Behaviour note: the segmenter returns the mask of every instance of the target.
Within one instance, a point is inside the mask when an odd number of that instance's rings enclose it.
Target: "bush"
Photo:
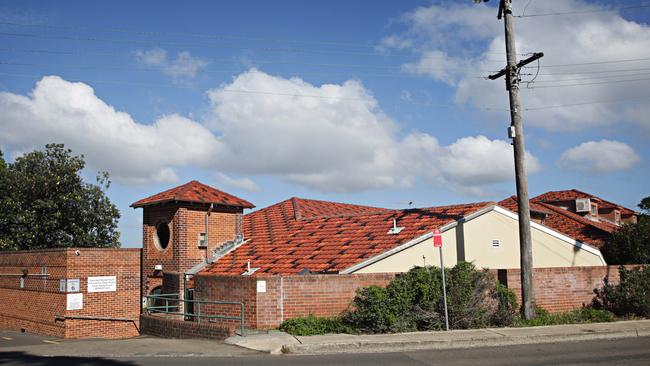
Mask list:
[[[602,322],[611,322],[616,320],[616,317],[611,312],[604,310],[596,309],[592,307],[586,307],[566,312],[552,314],[542,308],[538,307],[536,309],[536,318],[534,319],[528,320],[518,317],[515,322],[516,326],[526,327],[533,326],[559,325],[562,324],[576,324]]]
[[[606,280],[603,288],[595,291],[596,295],[593,301],[593,307],[600,309],[608,310],[620,317],[628,317],[633,316],[650,317],[650,267],[632,269],[628,270],[621,266],[619,269],[620,280],[618,285],[612,285]]]
[[[353,301],[354,306],[354,310],[347,312],[344,316],[345,322],[353,326],[354,328],[364,332],[388,332],[396,329],[397,320],[398,318],[397,313],[396,299],[389,297],[388,290],[385,288],[377,286],[369,286],[369,287],[358,289],[355,297]]]
[[[377,286],[372,286],[358,290],[351,309],[343,318],[346,323],[361,331],[373,333],[421,330],[437,330],[444,329],[444,307],[440,269],[435,267],[415,267],[410,271],[395,278],[385,289]],[[488,326],[506,326],[513,324],[517,307],[515,295],[505,287],[499,286],[491,274],[486,270],[477,270],[471,263],[461,262],[454,267],[446,270],[449,323],[451,329],[464,329]]]
[[[353,329],[345,325],[339,317],[325,318],[327,317],[317,317],[313,315],[306,317],[289,319],[285,321],[280,325],[279,329],[289,334],[301,336],[325,334],[332,333],[352,333]]]
[[[610,240],[603,246],[602,251],[607,262],[613,264],[650,264],[650,220],[646,217],[641,216],[638,223],[624,225],[614,232]]]

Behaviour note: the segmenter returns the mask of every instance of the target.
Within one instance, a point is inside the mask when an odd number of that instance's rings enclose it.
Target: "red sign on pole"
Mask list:
[[[441,233],[439,229],[435,229],[433,232],[433,244],[434,248],[441,248],[442,246],[442,237]]]

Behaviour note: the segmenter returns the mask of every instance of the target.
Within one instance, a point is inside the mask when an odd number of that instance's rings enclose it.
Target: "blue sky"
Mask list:
[[[504,80],[488,81],[481,78],[504,65],[502,23],[496,20],[496,3],[413,1],[302,1],[174,2],[0,1],[0,147],[10,159],[50,142],[61,142],[87,158],[86,178],[91,182],[97,170],[108,170],[114,182],[108,193],[122,213],[120,228],[124,247],[141,246],[141,211],[129,208],[129,203],[194,178],[244,198],[261,207],[294,196],[391,207],[422,206],[501,199],[513,193],[512,152],[505,134],[509,121]],[[650,74],[650,9],[638,0],[606,2],[574,0],[514,1],[515,14],[535,15],[570,12],[571,14],[519,17],[516,22],[519,57],[535,51],[546,52],[539,65],[523,70],[522,85],[526,138],[531,196],[550,190],[579,188],[634,208],[647,194],[650,124],[649,84]]]

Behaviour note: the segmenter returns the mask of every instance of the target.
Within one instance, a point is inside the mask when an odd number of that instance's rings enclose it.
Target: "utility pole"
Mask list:
[[[504,25],[506,44],[507,66],[498,73],[488,77],[493,80],[505,75],[506,87],[509,93],[511,124],[509,130],[509,137],[513,140],[516,182],[518,206],[520,252],[522,311],[525,319],[535,319],[535,297],[533,284],[532,246],[527,176],[525,162],[525,152],[523,127],[521,121],[521,109],[519,91],[519,69],[529,63],[543,57],[543,53],[536,53],[532,56],[518,63],[514,34],[514,18],[512,12],[512,0],[500,0],[498,19],[504,18]]]

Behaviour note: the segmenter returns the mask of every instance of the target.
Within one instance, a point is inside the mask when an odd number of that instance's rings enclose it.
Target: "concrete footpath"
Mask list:
[[[443,349],[466,348],[541,343],[549,343],[601,339],[611,339],[650,336],[650,320],[639,320],[608,323],[601,323],[515,328],[490,328],[486,329],[404,333],[372,335],[354,335],[340,334],[309,336],[294,336],[278,331],[271,331],[267,333],[249,335],[244,337],[234,336],[227,339],[226,343],[257,351],[274,354],[288,353],[293,354],[318,354],[384,352],[395,352],[428,349]]]

